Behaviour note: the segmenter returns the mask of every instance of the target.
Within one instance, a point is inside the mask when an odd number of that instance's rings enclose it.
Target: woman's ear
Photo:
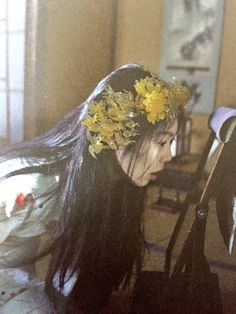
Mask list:
[[[126,174],[127,174],[127,173],[129,166],[129,159],[125,152],[126,148],[125,146],[121,146],[118,150],[115,151],[115,154],[118,162],[121,167]]]
[[[117,159],[119,163],[120,165],[124,156],[125,148],[126,147],[122,146],[120,148],[115,151],[115,154]]]

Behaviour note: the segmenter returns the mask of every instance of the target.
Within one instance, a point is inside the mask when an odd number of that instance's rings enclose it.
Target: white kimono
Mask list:
[[[52,309],[49,301],[43,290],[44,286],[44,282],[38,278],[32,269],[25,267],[18,267],[26,258],[34,258],[37,254],[41,236],[45,234],[51,234],[52,236],[58,221],[59,213],[58,203],[55,194],[51,193],[56,189],[58,179],[56,176],[34,173],[35,174],[16,175],[0,182],[0,314],[29,314],[43,314],[52,313]],[[17,169],[22,168],[15,165]],[[23,166],[22,161],[18,162]]]

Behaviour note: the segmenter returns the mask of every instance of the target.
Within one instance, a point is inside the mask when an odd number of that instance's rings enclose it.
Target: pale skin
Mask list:
[[[173,140],[176,135],[178,128],[178,123],[176,119],[168,130],[162,133],[157,137],[153,138],[148,144],[142,146],[139,154],[135,162],[135,166],[130,175],[128,171],[130,163],[130,157],[128,154],[123,157],[122,156],[124,148],[121,147],[120,149],[116,151],[116,155],[117,159],[121,166],[123,170],[131,179],[136,185],[141,187],[147,185],[149,181],[157,179],[158,174],[164,167],[165,163],[170,161],[172,159],[171,146]],[[132,166],[132,160],[131,163]]]

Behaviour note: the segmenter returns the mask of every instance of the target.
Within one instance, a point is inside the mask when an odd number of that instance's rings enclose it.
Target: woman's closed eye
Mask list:
[[[159,143],[161,147],[165,146],[167,143],[167,141],[164,141]]]
[[[173,142],[174,141],[174,137],[173,136],[170,140],[166,140],[159,142],[159,144],[161,147],[165,146],[169,141],[170,146]]]

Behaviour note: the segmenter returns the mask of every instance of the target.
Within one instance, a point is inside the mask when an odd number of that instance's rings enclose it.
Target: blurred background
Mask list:
[[[187,153],[195,154],[203,151],[209,132],[207,124],[209,114],[219,106],[227,106],[236,107],[236,37],[235,0],[129,0],[0,0],[0,147],[34,137],[48,130],[60,119],[87,98],[97,82],[117,67],[127,63],[138,63],[166,78],[175,76],[191,88],[193,95],[188,115],[191,121],[189,132],[189,144]],[[220,274],[221,286],[224,290],[223,297],[227,313],[236,313],[235,288],[236,271],[235,264],[235,256],[229,257],[219,233],[216,218],[212,216],[207,239],[212,266]],[[146,229],[150,249],[146,259],[146,268],[151,270],[162,269],[163,259],[165,249],[177,216],[148,208],[145,213]],[[158,186],[151,186],[149,190],[149,202],[157,200]]]
[[[207,101],[207,94],[200,106],[195,103],[194,112],[191,116],[193,123],[191,145],[191,151],[199,151],[202,147],[207,129],[207,120],[209,112],[216,107],[223,105],[236,106],[236,92],[234,87],[236,80],[236,66],[234,59],[236,52],[236,40],[234,12],[236,8],[235,0],[213,0],[209,1],[191,0],[177,0],[173,1],[151,0],[115,0],[0,0],[0,132],[1,144],[20,141],[38,135],[49,129],[61,118],[84,100],[95,86],[97,82],[112,70],[125,63],[136,62],[153,71],[166,75],[165,66],[168,66],[168,56],[176,46],[166,42],[169,37],[176,39],[176,43],[182,41],[177,33],[183,31],[183,24],[179,18],[180,12],[180,6],[185,7],[185,12],[191,12],[190,19],[191,24],[186,24],[185,31],[191,25],[198,25],[193,23],[194,19],[201,12],[207,16],[208,21],[211,14],[220,10],[220,17],[216,15],[214,22],[216,26],[220,23],[220,28],[215,28],[214,40],[211,46],[213,50],[217,50],[214,60],[214,77],[209,80],[215,81],[215,86],[212,90],[213,97]],[[191,70],[194,66],[194,57],[191,61],[190,71],[170,70],[168,74],[183,78],[187,75],[191,80]],[[200,33],[202,25],[194,31],[193,26],[190,35],[193,39]],[[171,34],[168,25],[176,25],[177,30]],[[202,54],[207,53],[207,48],[205,44],[202,48]],[[201,70],[192,73],[201,78]],[[188,17],[182,16],[183,22]],[[219,9],[216,4],[221,4]],[[171,7],[167,6],[172,3]]]

